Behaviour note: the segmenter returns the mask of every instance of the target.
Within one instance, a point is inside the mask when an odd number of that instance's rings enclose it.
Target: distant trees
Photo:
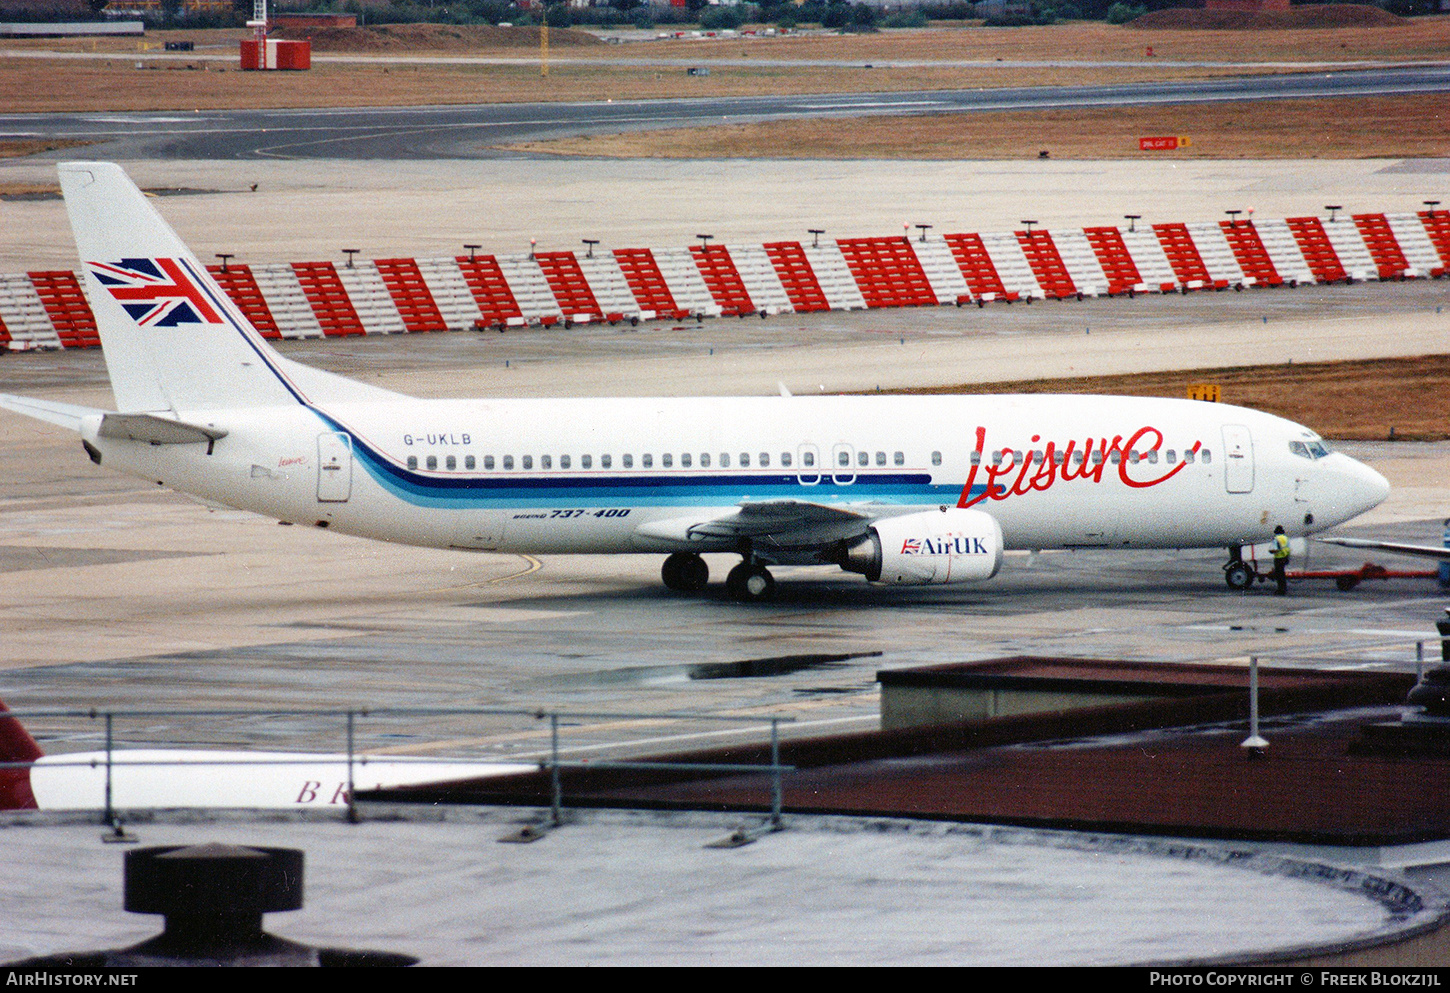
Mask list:
[[[1112,24],[1123,24],[1136,19],[1144,15],[1148,12],[1146,7],[1119,2],[1108,8],[1105,19]]]

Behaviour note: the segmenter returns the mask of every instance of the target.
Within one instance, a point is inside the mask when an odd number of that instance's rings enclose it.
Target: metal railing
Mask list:
[[[295,759],[276,758],[187,760],[183,758],[126,760],[114,737],[116,718],[190,717],[217,718],[292,717],[341,720],[345,741],[346,783],[346,819],[354,824],[361,821],[355,797],[355,768],[383,758],[357,749],[358,724],[361,719],[392,717],[523,717],[549,722],[549,757],[534,764],[550,774],[551,818],[553,826],[564,824],[563,769],[604,769],[650,771],[712,772],[740,774],[770,773],[771,781],[770,825],[780,828],[784,798],[783,775],[796,769],[780,763],[780,725],[794,723],[794,717],[661,712],[577,711],[508,708],[356,707],[343,709],[228,709],[28,708],[0,711],[0,720],[41,718],[104,721],[104,761],[90,760],[67,762],[63,753],[45,764],[49,768],[104,766],[105,773],[102,824],[120,830],[120,822],[114,804],[113,769],[126,767],[315,765],[323,756],[313,754]],[[569,761],[561,757],[560,721],[569,719],[669,721],[769,725],[770,760],[769,764],[602,760]],[[472,765],[488,759],[387,756],[387,762]],[[35,762],[0,762],[0,769],[31,769]],[[612,742],[606,747],[627,748],[631,741]]]

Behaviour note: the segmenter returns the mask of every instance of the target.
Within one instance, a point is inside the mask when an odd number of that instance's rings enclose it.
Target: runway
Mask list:
[[[390,160],[511,158],[517,154],[490,147],[499,144],[628,131],[820,117],[1000,111],[1322,97],[1342,97],[1443,92],[1450,88],[1450,65],[1361,69],[1332,72],[1260,74],[1202,80],[1063,87],[1022,87],[990,89],[575,103],[531,103],[438,107],[177,112],[0,115],[0,139],[61,138],[96,142],[87,154],[109,159],[155,158],[173,160],[340,159]]]

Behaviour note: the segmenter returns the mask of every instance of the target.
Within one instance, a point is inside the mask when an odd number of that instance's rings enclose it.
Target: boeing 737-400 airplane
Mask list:
[[[59,173],[115,395],[116,412],[3,395],[0,406],[77,431],[93,462],[219,504],[355,535],[432,547],[523,553],[655,553],[665,555],[662,580],[674,591],[699,591],[709,579],[703,552],[739,553],[726,587],[738,600],[764,600],[774,593],[770,565],[832,563],[883,584],[945,584],[991,579],[1006,549],[1224,547],[1229,585],[1248,586],[1253,575],[1239,560],[1240,547],[1268,540],[1276,524],[1301,537],[1345,522],[1386,499],[1389,484],[1373,470],[1328,448],[1313,431],[1284,419],[1233,406],[1170,399],[1032,395],[523,400],[417,400],[286,360],[271,348],[117,165],[68,162]]]

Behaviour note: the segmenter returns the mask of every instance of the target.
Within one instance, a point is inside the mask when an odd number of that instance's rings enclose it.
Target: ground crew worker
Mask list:
[[[1286,595],[1287,590],[1286,567],[1291,554],[1289,541],[1282,526],[1276,526],[1274,530],[1274,537],[1272,541],[1273,577],[1276,584],[1276,595]]]

